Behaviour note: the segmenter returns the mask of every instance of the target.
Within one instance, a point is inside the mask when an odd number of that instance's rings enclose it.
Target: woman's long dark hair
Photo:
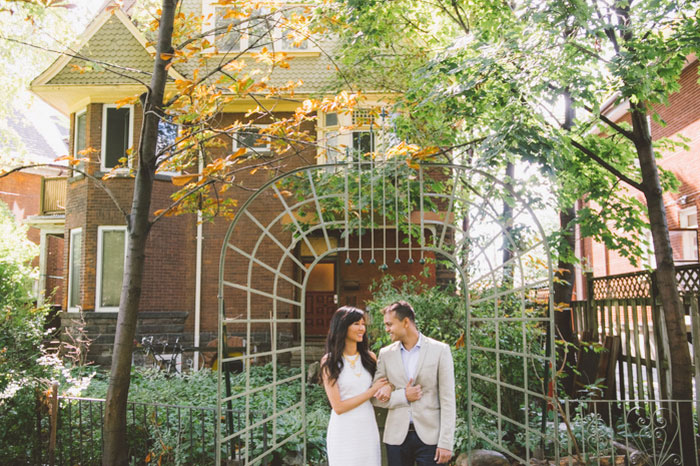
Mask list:
[[[321,367],[321,374],[327,373],[329,381],[333,384],[337,380],[344,365],[343,356],[345,341],[348,329],[353,323],[365,318],[365,312],[357,308],[349,306],[343,306],[336,311],[331,318],[329,331],[326,342],[326,357],[324,362]],[[362,342],[358,342],[357,347],[361,360],[362,364],[373,377],[376,370],[376,362],[372,357],[370,353],[367,332],[365,332]]]

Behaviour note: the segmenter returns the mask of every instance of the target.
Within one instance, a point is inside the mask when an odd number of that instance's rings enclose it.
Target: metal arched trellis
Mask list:
[[[307,314],[306,291],[311,271],[331,255],[341,255],[345,264],[393,273],[405,265],[438,259],[450,261],[458,279],[458,290],[464,298],[465,346],[454,349],[456,365],[462,364],[458,386],[463,392],[463,420],[469,436],[528,465],[535,449],[547,444],[556,446],[556,435],[542,428],[552,393],[553,342],[552,266],[545,234],[530,206],[513,188],[485,172],[458,165],[418,164],[397,157],[383,161],[369,160],[299,168],[269,181],[243,204],[226,234],[220,260],[219,291],[219,334],[221,342],[234,335],[242,339],[243,351],[227,351],[219,344],[219,369],[230,363],[243,367],[233,386],[223,371],[219,370],[217,445],[217,464],[226,459],[237,459],[243,464],[258,464],[291,441],[306,446],[306,365],[306,336]],[[505,435],[519,438],[522,447],[514,450]],[[281,386],[296,386],[292,399]],[[302,451],[304,464],[308,464],[305,446]],[[308,260],[299,258],[302,248]]]

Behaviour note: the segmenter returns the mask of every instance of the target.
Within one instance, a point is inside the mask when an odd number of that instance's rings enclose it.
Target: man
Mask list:
[[[415,324],[415,313],[411,305],[404,301],[398,301],[383,309],[385,329],[390,335],[393,343],[382,349],[379,355],[375,380],[386,376],[391,385],[377,392],[373,401],[376,406],[389,408],[383,435],[389,466],[404,466],[446,464],[452,456],[456,413],[453,360],[449,346],[421,334]]]

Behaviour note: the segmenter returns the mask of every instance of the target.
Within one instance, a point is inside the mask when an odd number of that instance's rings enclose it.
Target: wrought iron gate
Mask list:
[[[341,254],[344,263],[392,273],[407,264],[449,260],[460,280],[458,288],[465,302],[465,345],[454,352],[464,352],[467,378],[459,382],[466,391],[466,427],[472,436],[528,464],[535,448],[555,442],[543,428],[552,392],[553,343],[552,268],[546,237],[528,202],[511,186],[482,171],[458,165],[418,163],[398,156],[381,161],[366,159],[345,163],[299,168],[269,181],[243,204],[226,235],[220,261],[219,294],[219,336],[239,335],[244,338],[245,353],[229,357],[219,348],[219,362],[242,361],[245,383],[226,390],[227,379],[219,371],[219,419],[226,420],[217,429],[217,459],[236,458],[245,464],[255,464],[286,443],[305,438],[306,340],[304,321],[306,286],[311,270],[329,254]],[[280,385],[297,385],[300,398],[291,400],[278,397]],[[522,437],[523,448],[513,452],[503,438],[505,432]],[[314,261],[305,267],[297,253],[301,244]]]

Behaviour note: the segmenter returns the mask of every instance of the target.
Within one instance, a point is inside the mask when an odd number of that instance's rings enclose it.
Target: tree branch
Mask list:
[[[604,160],[594,152],[573,139],[570,140],[573,146],[578,149],[601,166],[624,182],[628,184],[643,193],[644,193],[644,188],[642,184],[626,176],[619,170]]]

